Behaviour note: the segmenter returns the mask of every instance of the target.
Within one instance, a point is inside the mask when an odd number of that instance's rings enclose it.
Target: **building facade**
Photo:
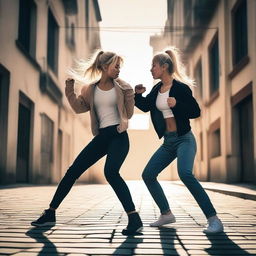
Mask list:
[[[71,109],[65,97],[64,91],[68,68],[72,66],[74,58],[82,58],[87,59],[93,50],[100,47],[99,30],[99,24],[101,17],[97,0],[16,0],[10,1],[0,0],[0,55],[0,167],[0,184],[17,183],[55,183],[59,181],[76,156],[91,138],[90,123],[87,115],[77,115]],[[89,174],[85,174],[80,180],[89,182],[99,180],[103,178],[92,170]],[[81,88],[77,85],[76,89],[79,94]]]
[[[198,149],[194,173],[200,180],[233,183],[256,183],[256,102],[256,74],[255,70],[256,64],[256,1],[252,0],[204,0],[168,0],[168,17],[164,34],[151,39],[154,50],[160,47],[159,40],[166,45],[174,45],[182,50],[184,59],[189,75],[195,78],[197,85],[193,90],[201,108],[201,117],[193,121],[193,128],[197,138]]]

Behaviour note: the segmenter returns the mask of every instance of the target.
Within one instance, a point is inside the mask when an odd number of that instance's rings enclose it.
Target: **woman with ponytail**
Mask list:
[[[164,52],[156,55],[153,57],[151,72],[154,79],[162,80],[154,86],[149,94],[145,97],[141,96],[147,89],[140,84],[135,87],[135,105],[141,110],[145,112],[150,111],[152,122],[159,139],[164,137],[164,142],[151,158],[143,171],[142,177],[148,189],[160,210],[161,214],[158,220],[150,225],[156,227],[166,224],[176,222],[175,216],[173,215],[166,197],[157,179],[158,174],[172,162],[176,157],[179,177],[189,190],[201,208],[208,221],[208,227],[203,231],[206,233],[215,233],[223,231],[223,226],[208,196],[203,188],[194,176],[192,172],[194,159],[196,152],[196,142],[190,126],[190,119],[196,118],[200,116],[200,109],[195,99],[189,86],[194,86],[194,81],[187,76],[178,51],[174,46]]]
[[[88,77],[91,79],[99,78],[98,81],[82,88],[81,94],[77,97],[74,91],[74,79],[67,79],[66,82],[65,94],[71,106],[76,113],[82,113],[90,111],[92,133],[94,137],[90,143],[83,149],[69,168],[59,184],[48,209],[46,209],[41,217],[30,224],[34,226],[44,226],[56,223],[55,211],[68,193],[77,179],[91,166],[104,156],[107,155],[104,171],[105,177],[113,189],[121,203],[128,216],[128,223],[127,228],[122,231],[122,235],[135,235],[142,227],[142,222],[136,210],[128,187],[118,172],[128,153],[129,147],[129,140],[127,132],[128,124],[128,120],[133,115],[134,107],[134,92],[130,85],[118,78],[122,61],[121,57],[112,52],[108,52],[98,51],[90,64],[80,62],[77,70],[71,70],[71,73],[77,81],[83,81],[84,77]]]

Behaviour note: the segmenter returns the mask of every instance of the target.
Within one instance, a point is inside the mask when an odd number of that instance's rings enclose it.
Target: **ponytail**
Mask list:
[[[104,52],[102,51],[100,51],[95,53],[95,57],[91,59],[95,59],[89,66],[86,70],[85,68],[84,75],[85,77],[88,76],[92,79],[96,78],[101,73],[102,69],[101,65],[100,64],[100,57]]]
[[[186,84],[190,86],[194,86],[195,84],[194,80],[189,77],[186,73],[186,69],[181,60],[180,54],[179,50],[175,47],[171,46],[173,47],[169,47],[164,53],[157,54],[154,58],[155,59],[158,61],[161,66],[166,63],[168,64],[168,70],[169,72],[175,80],[179,81]]]

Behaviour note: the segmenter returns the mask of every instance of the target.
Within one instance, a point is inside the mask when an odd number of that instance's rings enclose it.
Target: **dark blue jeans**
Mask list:
[[[142,175],[144,181],[153,198],[160,209],[161,213],[167,213],[170,209],[167,199],[164,193],[162,188],[157,180],[158,174],[165,168],[177,157],[177,163],[178,173],[180,178],[185,185],[189,190],[197,202],[207,218],[208,218],[217,214],[208,196],[203,188],[194,176],[192,172],[194,160],[196,152],[196,142],[193,134],[191,131],[179,137],[176,132],[167,132],[164,136],[164,142],[151,158],[146,166]]]
[[[121,167],[128,153],[129,149],[129,140],[128,135],[126,131],[122,133],[118,133],[116,125],[114,126],[110,126],[99,130],[99,134],[93,138],[91,142],[85,147],[77,157],[73,163],[69,168],[59,184],[54,196],[50,204],[50,207],[57,209],[60,204],[65,197],[68,193],[75,182],[86,170],[104,156],[107,155],[107,156],[104,168],[104,173],[107,180],[115,192],[121,203],[126,212],[134,211],[135,207],[130,194],[128,187],[122,178],[119,173]]]

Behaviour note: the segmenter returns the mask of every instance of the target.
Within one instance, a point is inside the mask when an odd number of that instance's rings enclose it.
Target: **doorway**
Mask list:
[[[240,169],[241,167],[240,178],[240,182],[250,183],[255,182],[254,165],[254,150],[253,143],[254,139],[253,128],[253,112],[252,95],[249,95],[244,99],[240,102],[239,102],[237,106],[239,119],[239,125],[240,147],[240,154],[241,164]]]
[[[16,182],[19,183],[29,183],[30,177],[30,160],[31,138],[31,131],[32,133],[31,124],[32,117],[33,103],[22,93],[20,93],[19,101],[18,124],[18,130],[17,151],[17,155],[16,178]]]
[[[0,63],[0,174],[1,178],[0,183],[4,184],[5,183],[12,182],[12,180],[9,180],[6,168],[7,154],[7,148],[8,126],[8,112],[9,92],[10,72],[3,66]]]

